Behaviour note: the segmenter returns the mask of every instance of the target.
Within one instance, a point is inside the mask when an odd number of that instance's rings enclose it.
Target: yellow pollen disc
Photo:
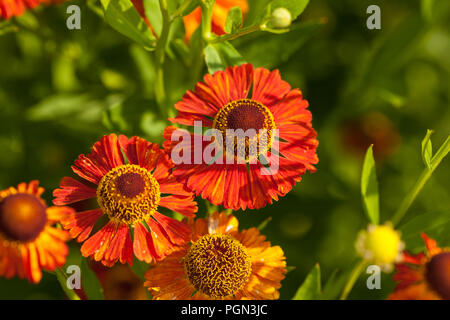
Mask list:
[[[205,235],[197,241],[193,243],[184,259],[184,264],[187,276],[191,284],[200,292],[214,298],[221,298],[235,294],[248,280],[251,273],[251,261],[245,247],[239,242],[233,238],[227,235],[216,234],[214,235]]]
[[[224,152],[232,153],[236,159],[244,159],[248,161],[269,150],[272,142],[272,131],[276,128],[273,116],[269,109],[264,105],[256,101],[248,99],[234,100],[218,111],[213,123],[213,128],[221,131],[223,142]],[[227,137],[227,130],[234,130],[237,134],[241,129],[245,138],[244,143],[240,142],[238,138],[234,138],[234,143],[230,143],[230,147],[227,147],[226,141]]]
[[[131,165],[127,164],[115,168],[108,172],[101,180],[97,189],[97,200],[99,205],[110,218],[128,224],[133,224],[146,218],[153,214],[157,209],[160,199],[160,187],[157,181],[148,170],[137,165]]]

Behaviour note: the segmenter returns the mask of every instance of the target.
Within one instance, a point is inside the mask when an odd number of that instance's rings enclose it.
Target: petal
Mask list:
[[[117,223],[113,221],[110,221],[101,229],[95,234],[84,242],[81,248],[81,252],[84,257],[93,257],[95,261],[100,261],[104,259],[104,255],[110,244],[114,236],[117,227]]]
[[[280,74],[278,70],[272,71],[272,72],[264,68],[257,68],[254,73],[253,86],[253,94],[252,99],[257,101],[261,103],[270,108],[275,104],[284,98],[289,92],[291,88],[289,84],[281,79]]]
[[[198,211],[197,204],[194,200],[194,196],[192,195],[188,197],[184,196],[176,196],[167,196],[160,199],[159,205],[167,208],[171,210],[179,213],[187,217],[195,217],[195,213]]]
[[[100,209],[91,210],[82,212],[78,212],[71,214],[66,218],[62,219],[61,222],[64,228],[69,231],[72,238],[77,238],[77,242],[82,242],[88,238],[97,220],[103,215],[103,211]]]
[[[153,216],[160,226],[161,226],[168,236],[171,242],[176,245],[180,245],[184,244],[189,241],[191,232],[187,224],[166,216],[156,212],[153,215]]]
[[[65,205],[73,203],[84,200],[90,199],[96,197],[96,190],[72,178],[68,177],[63,177],[60,183],[60,189],[55,189],[53,193],[54,198],[53,203],[56,205]]]

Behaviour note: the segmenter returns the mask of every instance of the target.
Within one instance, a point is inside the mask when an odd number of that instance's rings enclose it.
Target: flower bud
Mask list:
[[[291,25],[292,19],[292,17],[290,11],[283,7],[275,9],[272,13],[271,20],[271,22],[274,28],[278,28],[280,29],[287,28]]]

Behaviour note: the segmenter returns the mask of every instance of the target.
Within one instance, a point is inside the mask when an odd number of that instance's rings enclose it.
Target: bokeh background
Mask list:
[[[315,263],[320,263],[323,283],[334,274],[343,274],[356,260],[354,243],[358,231],[367,225],[360,197],[360,176],[364,152],[370,144],[374,144],[380,190],[382,220],[388,220],[423,169],[419,146],[428,128],[435,130],[432,140],[436,149],[450,132],[450,2],[422,0],[369,1],[357,0],[312,0],[290,33],[281,35],[262,33],[254,34],[232,41],[245,59],[257,66],[280,69],[283,78],[303,91],[313,114],[313,124],[319,135],[319,162],[316,173],[307,175],[285,198],[259,211],[236,212],[242,228],[258,225],[267,219],[272,218],[263,231],[272,243],[282,246],[292,269],[283,282],[280,299],[291,299]],[[71,175],[70,165],[80,153],[88,153],[91,145],[103,135],[111,132],[142,136],[154,142],[162,143],[162,131],[168,123],[157,107],[153,93],[154,69],[149,53],[114,30],[91,8],[96,1],[69,1],[57,6],[39,7],[1,30],[0,42],[0,189],[37,178],[46,189],[45,197],[49,203],[61,177]],[[420,214],[449,210],[450,168],[448,159],[439,167],[410,210],[406,220]],[[0,298],[63,299],[64,295],[54,275],[45,273],[43,281],[36,287],[23,280],[0,280]],[[107,298],[145,298],[139,280],[128,268],[119,266],[112,271],[99,270],[108,285],[105,292]],[[171,107],[195,81],[182,65],[183,58],[172,53],[166,66],[167,86]],[[384,299],[393,288],[392,275],[383,275],[381,290],[367,290],[364,277],[360,279],[350,297],[354,299]],[[366,29],[366,7],[377,3],[382,9],[382,30]],[[70,4],[80,5],[82,30],[69,31],[66,27],[66,7]],[[430,232],[444,246],[450,246],[450,222]],[[405,238],[409,250],[423,250],[419,237]],[[78,246],[72,242],[68,264],[80,261]],[[259,0],[252,0],[250,4],[253,9]]]

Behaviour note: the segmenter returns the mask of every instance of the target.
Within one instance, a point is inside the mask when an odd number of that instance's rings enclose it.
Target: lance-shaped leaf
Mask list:
[[[422,158],[425,165],[430,169],[431,169],[432,149],[431,135],[434,133],[432,130],[427,130],[427,133],[425,137],[422,142]]]
[[[301,286],[300,286],[292,300],[314,300],[318,299],[321,293],[321,280],[320,267],[317,263],[310,272]]]
[[[379,224],[379,196],[375,162],[373,156],[373,145],[368,148],[365,156],[362,173],[361,180],[361,190],[363,205],[366,213],[370,220],[374,224]]]

